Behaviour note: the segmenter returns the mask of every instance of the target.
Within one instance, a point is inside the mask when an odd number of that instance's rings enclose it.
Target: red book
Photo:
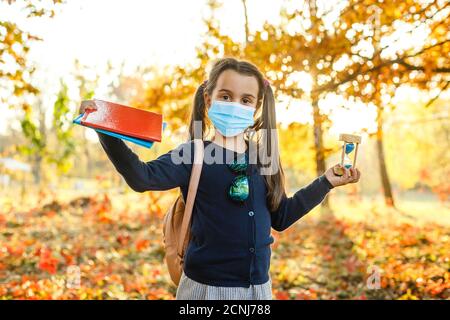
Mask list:
[[[81,120],[81,124],[94,128],[102,129],[129,136],[145,140],[161,142],[162,134],[162,115],[156,113],[102,100],[94,99],[94,101],[97,106],[97,110],[87,109]]]

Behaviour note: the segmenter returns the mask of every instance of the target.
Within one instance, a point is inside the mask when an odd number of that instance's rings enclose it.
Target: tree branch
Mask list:
[[[447,81],[445,85],[439,92],[436,96],[429,100],[425,106],[425,108],[427,108],[437,100],[440,96],[447,88],[450,84],[450,81]]]

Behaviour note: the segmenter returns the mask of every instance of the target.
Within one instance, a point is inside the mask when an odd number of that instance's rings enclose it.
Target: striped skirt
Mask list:
[[[222,287],[206,285],[195,281],[186,276],[184,272],[183,272],[180,279],[179,285],[177,289],[176,298],[178,300],[272,300],[272,284],[271,277],[265,284],[256,285],[252,285],[248,288],[244,287]]]

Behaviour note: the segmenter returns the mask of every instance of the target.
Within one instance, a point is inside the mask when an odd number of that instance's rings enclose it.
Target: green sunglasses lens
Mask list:
[[[248,158],[247,154],[243,154],[245,155],[239,159],[234,160],[232,163],[228,164],[228,167],[234,172],[238,172],[245,171],[247,168],[248,165],[247,156]]]
[[[235,177],[231,185],[229,190],[229,194],[230,198],[236,201],[243,201],[247,199],[249,195],[249,184],[247,176],[243,175],[238,175],[240,176]]]

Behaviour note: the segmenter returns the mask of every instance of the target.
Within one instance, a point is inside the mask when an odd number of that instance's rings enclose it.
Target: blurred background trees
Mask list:
[[[33,42],[40,41],[39,37],[23,30],[11,19],[1,20],[0,75],[3,106],[16,109],[21,122],[20,137],[13,142],[6,136],[2,140],[2,156],[17,155],[17,150],[32,163],[34,183],[41,184],[42,172],[49,169],[53,176],[81,176],[86,178],[96,176],[107,162],[101,151],[85,133],[72,127],[70,122],[76,115],[75,108],[82,100],[94,97],[101,83],[108,83],[105,95],[119,102],[162,113],[169,122],[166,143],[154,146],[151,150],[136,150],[144,157],[152,157],[175,146],[186,137],[186,127],[195,90],[206,77],[211,61],[222,56],[233,56],[251,61],[260,68],[276,91],[277,113],[281,119],[279,129],[282,157],[286,165],[290,190],[293,191],[337,162],[341,146],[337,140],[338,132],[361,133],[366,141],[359,164],[364,171],[367,184],[361,183],[361,189],[371,194],[383,193],[385,205],[395,207],[394,189],[425,187],[446,200],[448,196],[448,153],[448,107],[446,103],[449,81],[449,25],[450,5],[448,1],[391,0],[307,1],[285,1],[281,7],[278,23],[264,22],[260,28],[252,27],[253,6],[246,0],[240,1],[239,18],[233,21],[242,26],[241,38],[222,29],[224,5],[221,1],[205,0],[204,31],[201,42],[195,45],[196,59],[182,65],[143,65],[130,72],[125,72],[124,65],[117,67],[107,61],[101,72],[75,59],[70,81],[60,79],[60,88],[51,104],[43,102],[39,83],[34,84],[33,73],[36,67],[27,64],[27,53]],[[5,7],[19,6],[21,15],[26,17],[52,17],[66,6],[60,1],[2,1]],[[355,111],[373,117],[372,126],[357,128],[358,117],[354,116]],[[420,95],[420,99],[405,101],[403,92]],[[293,114],[303,121],[285,121],[285,114]],[[322,205],[329,211],[328,197]],[[402,104],[402,113],[396,110]]]

